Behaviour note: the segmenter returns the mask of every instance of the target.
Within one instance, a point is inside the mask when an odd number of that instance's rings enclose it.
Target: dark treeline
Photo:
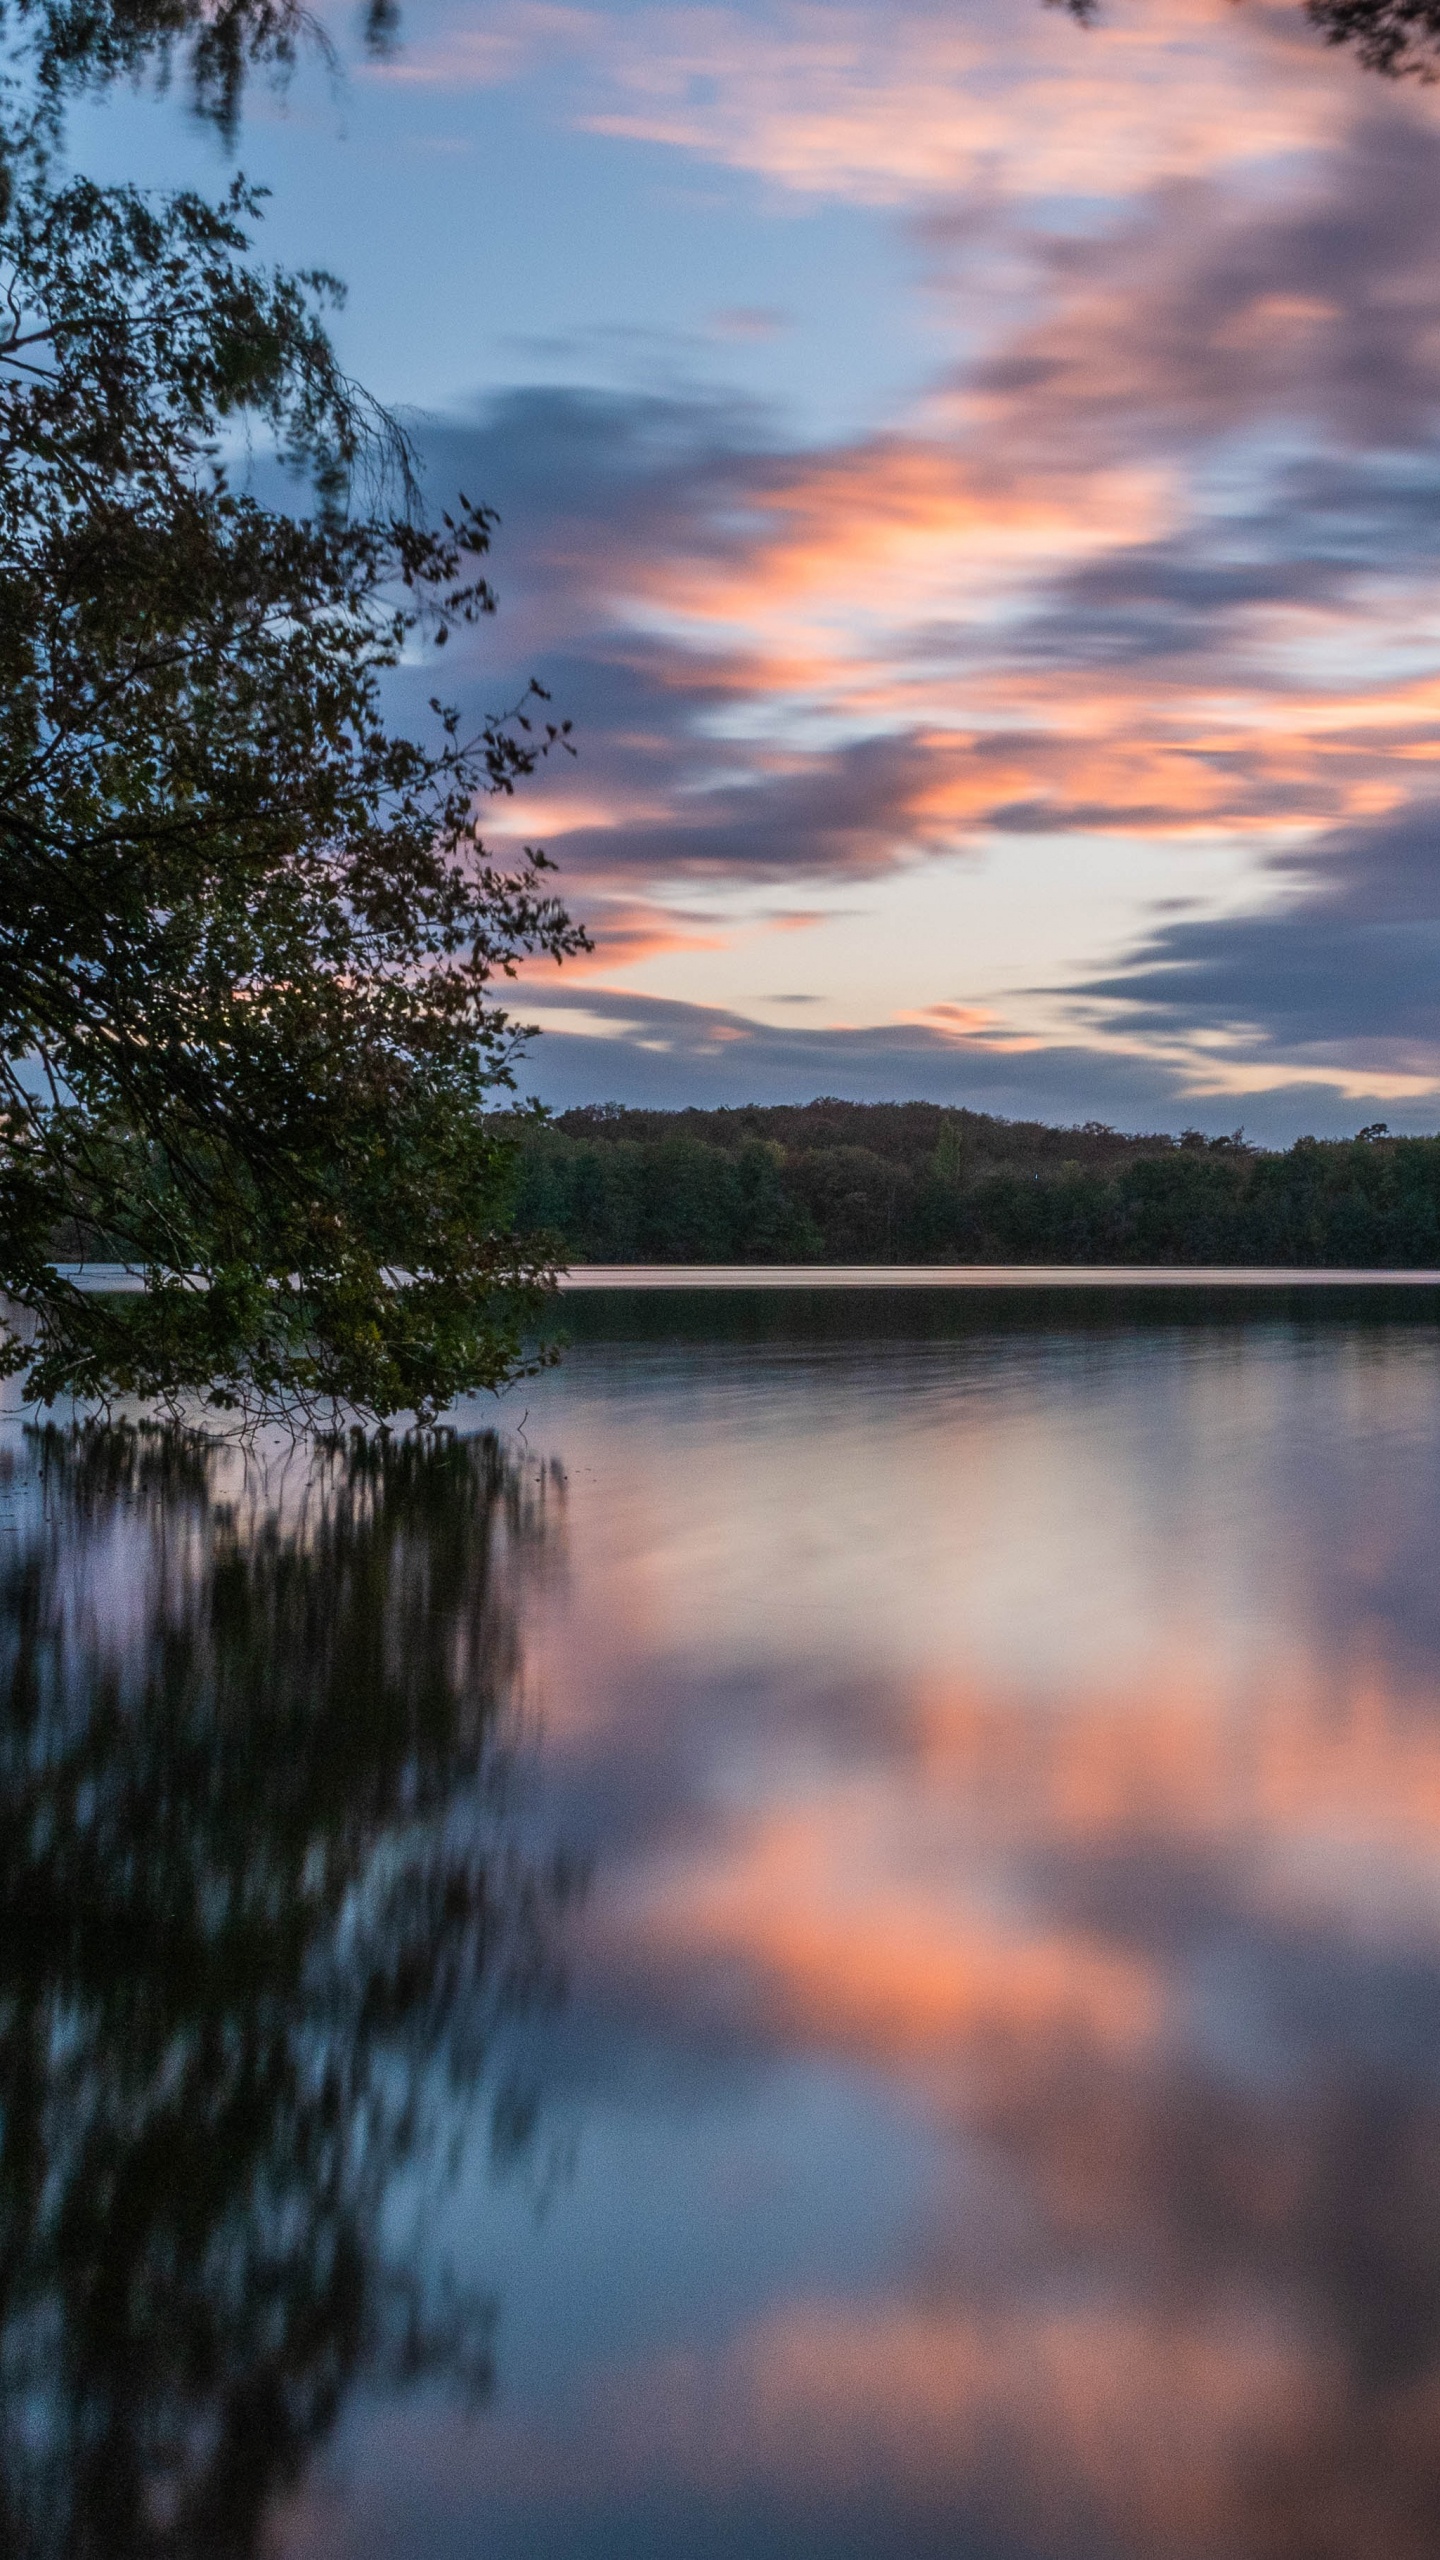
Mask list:
[[[1285,1153],[1263,1151],[1234,1136],[1123,1135],[1096,1121],[1061,1129],[924,1103],[862,1104],[823,1099],[808,1105],[663,1112],[586,1105],[543,1123],[521,1121],[516,1223],[552,1234],[562,1259],[577,1262],[992,1262],[1440,1267],[1440,1138],[1393,1139],[1379,1126],[1345,1142],[1301,1138]]]

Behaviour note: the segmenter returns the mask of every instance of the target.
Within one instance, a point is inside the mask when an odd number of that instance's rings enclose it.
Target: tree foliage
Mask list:
[[[195,112],[231,136],[237,127],[247,79],[257,73],[284,81],[306,45],[333,61],[333,46],[322,21],[298,0],[9,0],[0,25],[10,32],[28,79],[28,93],[22,92],[27,122],[55,129],[66,97],[120,77],[156,76],[165,84],[180,65]],[[366,0],[365,35],[371,49],[386,49],[395,23],[393,0]]]
[[[562,957],[584,942],[549,890],[542,854],[497,869],[477,834],[476,803],[513,785],[565,736],[532,699],[472,730],[437,696],[428,741],[396,734],[382,701],[388,670],[494,608],[481,568],[494,518],[465,498],[435,526],[424,520],[405,443],[341,372],[323,326],[332,279],[270,273],[248,255],[258,199],[238,181],[220,205],[55,177],[39,127],[9,139],[0,270],[0,1283],[27,1314],[33,1392],[210,1394],[214,1400],[433,1411],[514,1368],[526,1298],[547,1276],[506,1217],[507,1151],[484,1107],[510,1081],[518,1035],[490,990],[529,953]],[[206,47],[228,27],[282,51],[292,19],[49,14],[42,20],[41,85],[75,64],[111,69],[153,36],[196,26],[198,77],[215,89]],[[311,492],[294,508],[266,506],[234,469],[242,435],[258,431]],[[65,1249],[141,1268],[143,1296],[86,1298],[53,1268]]]
[[[557,1253],[574,1262],[1198,1264],[1440,1268],[1440,1139],[1393,1140],[1378,1127],[1342,1143],[1303,1139],[1283,1155],[1246,1146],[1242,1137],[1124,1135],[1096,1123],[1058,1129],[924,1103],[867,1105],[828,1100],[805,1106],[670,1113],[583,1108],[522,1132],[518,1208],[526,1223],[551,1230]]]

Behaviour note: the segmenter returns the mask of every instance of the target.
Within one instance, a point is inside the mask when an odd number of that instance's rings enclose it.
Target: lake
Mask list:
[[[1440,2548],[1440,1315],[1428,1292],[975,1293],[577,1296],[564,1365],[461,1421],[476,1435],[436,1449],[211,1452],[171,1442],[9,1435],[0,1516],[9,1705],[0,1782],[0,2069],[4,2107],[3,2540],[19,2555],[181,2553],[343,2560],[1412,2560]]]

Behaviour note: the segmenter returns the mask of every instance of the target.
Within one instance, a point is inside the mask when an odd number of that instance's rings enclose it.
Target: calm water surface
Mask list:
[[[1118,2560],[1420,2560],[1440,2543],[1440,1330],[1425,1305],[984,1305],[588,1300],[564,1367],[506,1405],[503,1434],[434,1457],[255,1459],[11,1439],[0,1554],[11,1690],[3,1769],[3,2544],[21,2554],[274,2554],[277,2560],[861,2560]]]

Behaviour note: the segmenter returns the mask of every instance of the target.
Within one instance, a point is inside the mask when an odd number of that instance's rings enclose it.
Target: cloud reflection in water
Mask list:
[[[158,1443],[33,1444],[11,1475],[3,1569],[10,1713],[0,1788],[6,2533],[25,2558],[275,2553],[282,2559],[770,2559],[1417,2560],[1440,2540],[1440,1607],[1432,1563],[1440,1465],[1440,1341],[1425,1309],[1127,1302],[891,1303],[573,1304],[580,1344],[531,1394],[528,1446],[565,1460],[563,1573],[552,1470],[491,1444],[299,1467],[286,1485]],[[523,2139],[536,2095],[575,2153],[559,2187],[495,2180],[490,2143]],[[557,1840],[592,1870],[569,1916]],[[526,1786],[500,1784],[523,1726]]]
[[[811,1338],[797,1308],[730,1344],[590,1343],[540,1401],[574,1483],[568,1587],[537,1637],[556,1810],[594,1838],[598,1868],[552,2066],[583,2114],[577,2177],[531,2261],[532,2304],[506,2290],[516,2375],[477,2430],[423,2415],[354,2439],[347,2532],[296,2549],[583,2553],[1194,2555],[1196,2560],[1429,2554],[1440,2535],[1440,1768],[1433,1569],[1440,1351],[1430,1325],[1211,1317],[1118,1329],[1106,1318],[904,1314],[888,1344]]]

